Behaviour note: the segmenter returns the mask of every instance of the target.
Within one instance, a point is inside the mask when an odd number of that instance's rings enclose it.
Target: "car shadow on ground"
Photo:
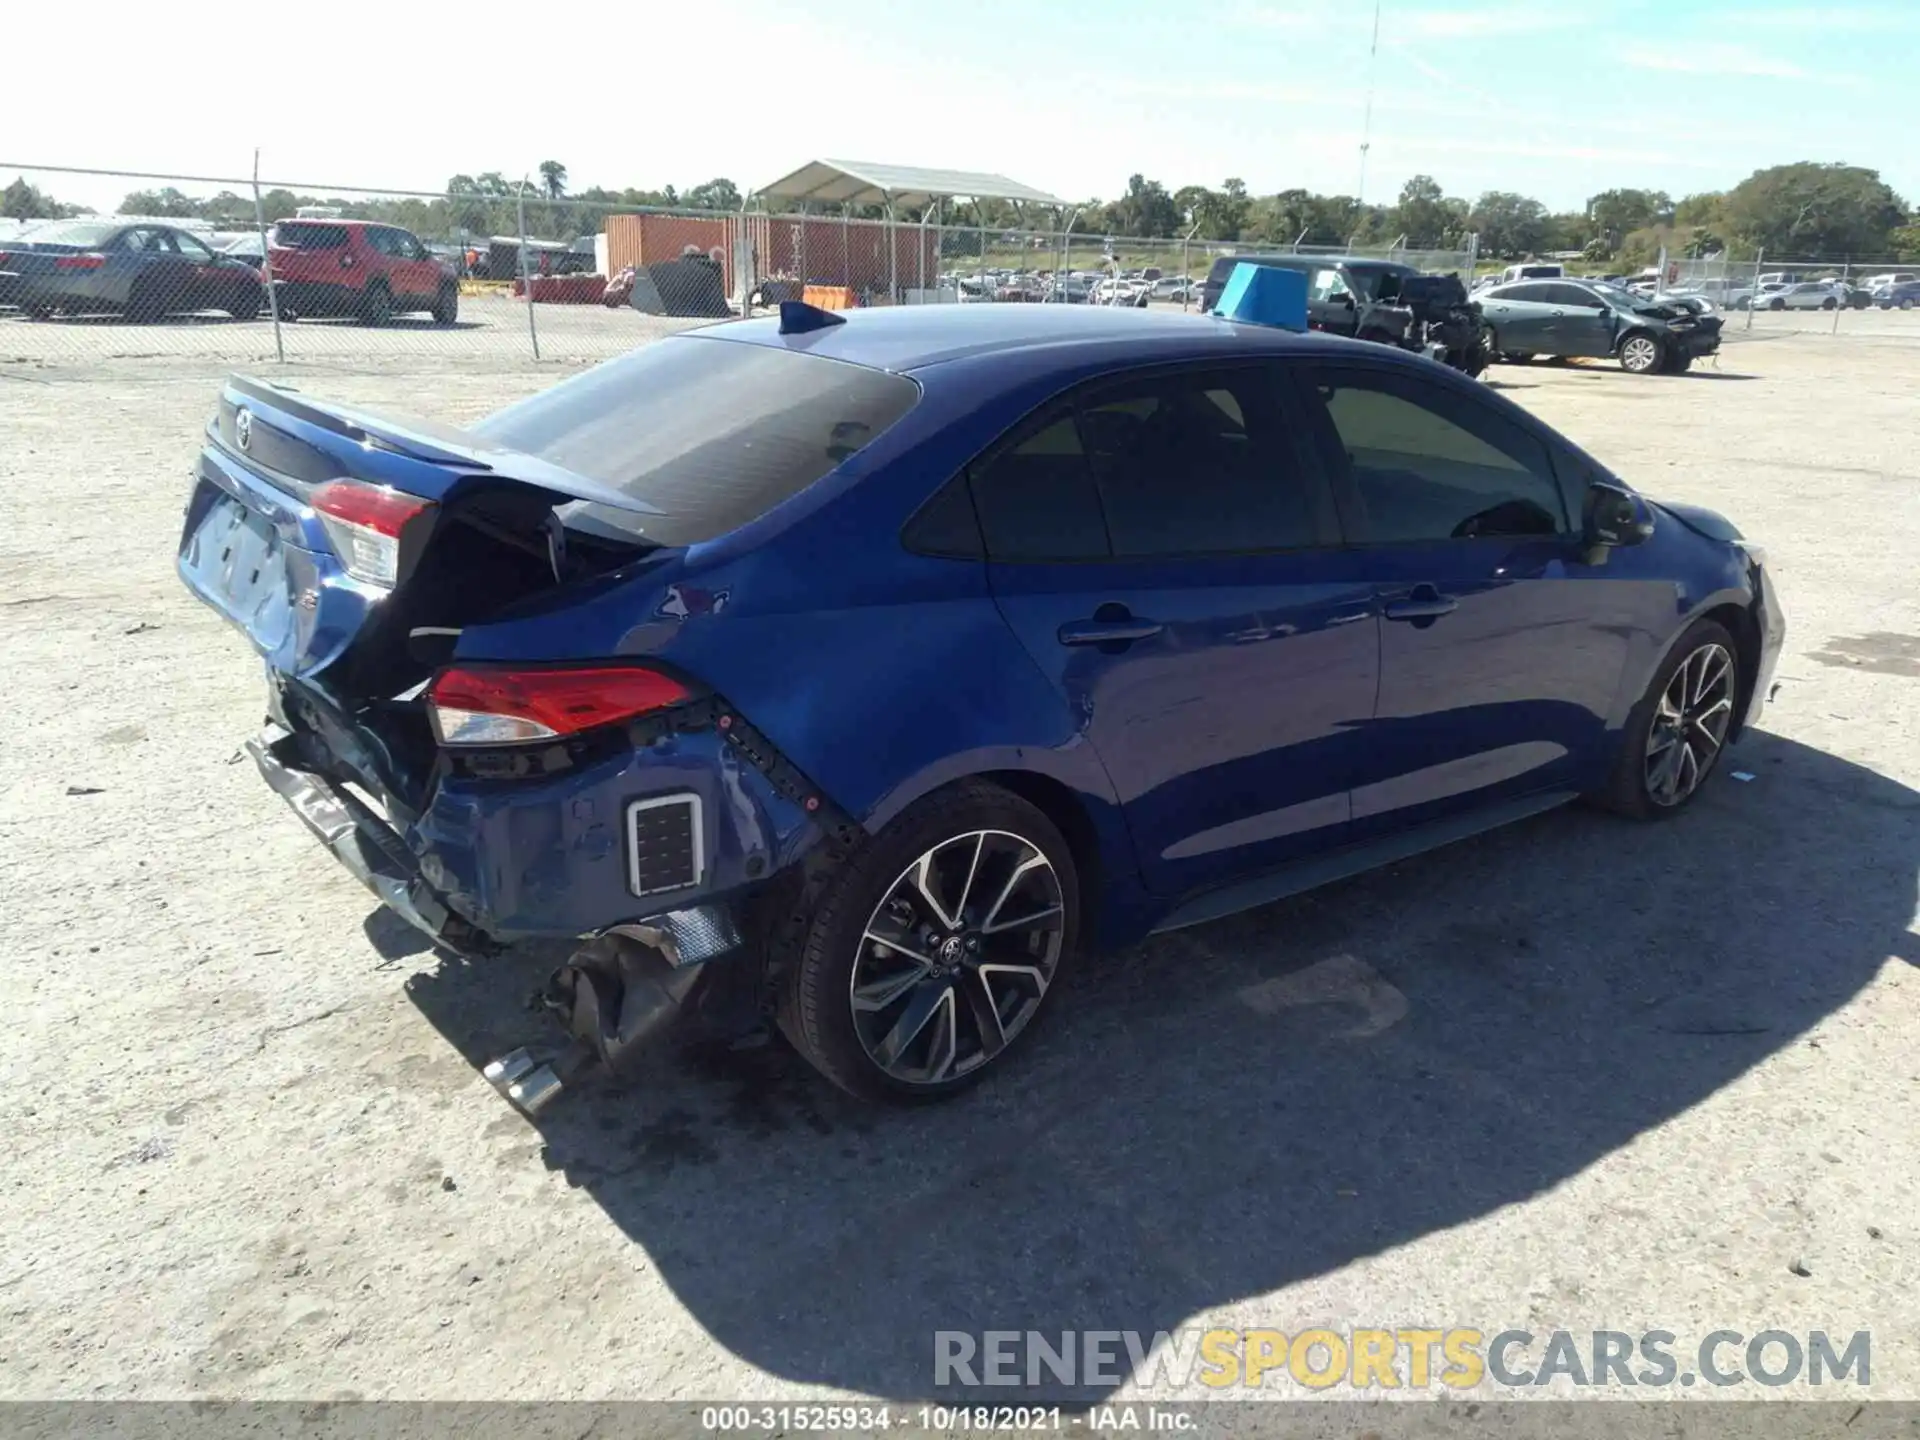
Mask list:
[[[1693,1106],[1806,1033],[1865,987],[1894,954],[1908,959],[1920,846],[1920,793],[1835,757],[1761,732],[1730,752],[1731,766],[1683,817],[1647,827],[1575,807],[1329,889],[1081,964],[1025,1055],[962,1100],[935,1107],[872,1110],[840,1097],[780,1043],[749,1054],[660,1055],[625,1088],[567,1096],[539,1122],[546,1164],[587,1190],[715,1341],[783,1380],[907,1399],[954,1398],[933,1376],[935,1330],[1172,1330],[1197,1312],[1275,1290],[1535,1197]],[[416,1005],[475,1066],[534,1032],[523,998],[555,956],[519,956],[471,966],[449,962],[408,982]],[[1062,1404],[1102,1399],[1103,1386],[1052,1391]]]

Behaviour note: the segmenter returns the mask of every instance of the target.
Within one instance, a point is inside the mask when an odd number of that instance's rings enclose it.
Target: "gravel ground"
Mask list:
[[[476,1073],[486,1058],[541,1030],[519,1007],[552,957],[520,953],[483,966],[437,961],[321,852],[237,752],[260,716],[260,677],[242,640],[187,597],[170,568],[190,454],[222,373],[211,360],[0,365],[0,648],[10,720],[0,740],[0,1003],[14,1126],[0,1261],[0,1397],[704,1398],[930,1394],[934,1329],[1436,1326],[1705,1331],[1873,1331],[1872,1397],[1920,1399],[1920,1079],[1915,880],[1920,867],[1920,647],[1911,538],[1920,532],[1920,349],[1873,315],[1874,336],[1781,333],[1728,348],[1717,371],[1641,380],[1604,366],[1502,368],[1495,382],[1654,492],[1722,508],[1769,547],[1791,621],[1777,704],[1699,804],[1678,823],[1643,828],[1577,809],[1082,967],[1043,1038],[1016,1068],[950,1107],[872,1113],[841,1100],[784,1054],[661,1061],[626,1091],[579,1097],[536,1125],[511,1112]],[[565,367],[343,351],[339,368],[290,368],[318,393],[463,421],[554,380]]]

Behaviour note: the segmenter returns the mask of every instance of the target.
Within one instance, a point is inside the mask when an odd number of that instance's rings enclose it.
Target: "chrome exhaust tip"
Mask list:
[[[506,1086],[503,1092],[508,1100],[529,1117],[535,1116],[562,1093],[564,1086],[550,1065],[541,1064]]]
[[[492,1061],[483,1068],[483,1077],[504,1095],[509,1087],[536,1069],[536,1063],[527,1049],[522,1047]]]

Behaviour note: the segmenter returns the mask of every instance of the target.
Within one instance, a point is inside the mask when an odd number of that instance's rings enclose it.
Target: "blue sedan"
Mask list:
[[[980,1079],[1026,1038],[1075,956],[1217,918],[1583,797],[1645,821],[1681,813],[1762,709],[1784,628],[1762,552],[1715,512],[1650,499],[1515,404],[1432,362],[1384,347],[1206,317],[1090,307],[920,307],[831,315],[795,304],[781,315],[682,333],[568,380],[464,430],[379,418],[244,378],[228,383],[200,454],[177,564],[185,583],[244,632],[267,664],[269,727],[249,745],[264,776],[343,863],[444,948],[474,955],[534,937],[580,942],[546,992],[573,1045],[550,1061],[518,1051],[488,1073],[528,1110],[594,1069],[623,1065],[661,1031],[727,1035],[771,1021],[832,1081],[862,1097],[939,1097]]]

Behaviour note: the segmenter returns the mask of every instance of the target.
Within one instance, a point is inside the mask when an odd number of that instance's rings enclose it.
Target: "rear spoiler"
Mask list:
[[[461,471],[471,471],[542,491],[553,503],[581,501],[631,513],[658,516],[665,512],[616,488],[525,453],[492,445],[464,430],[421,419],[380,416],[338,403],[315,401],[290,387],[236,374],[227,381],[228,398],[235,404],[270,411],[348,442],[383,450],[418,462]]]

